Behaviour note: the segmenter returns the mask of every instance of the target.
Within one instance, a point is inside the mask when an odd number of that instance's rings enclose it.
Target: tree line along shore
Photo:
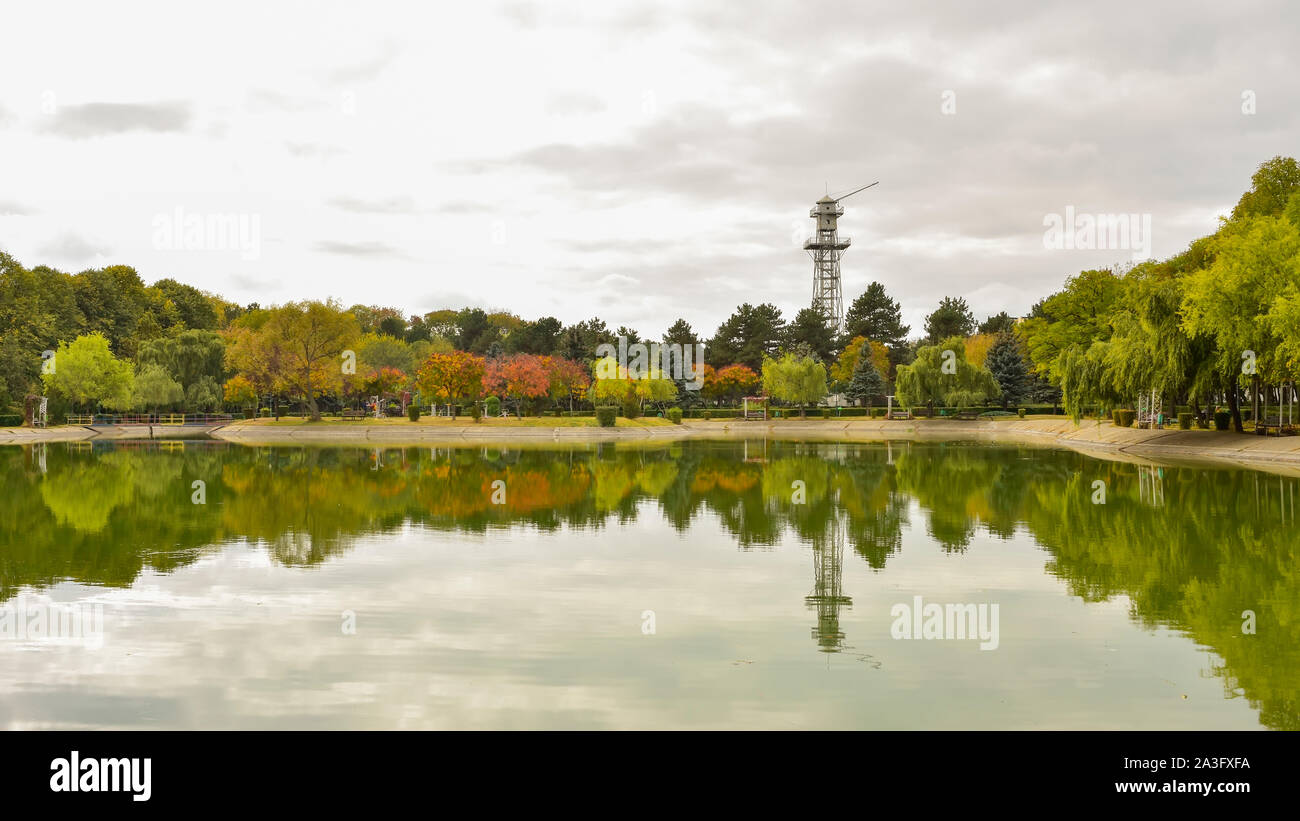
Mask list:
[[[879,415],[886,398],[915,415],[1057,412],[1106,418],[1124,424],[1287,429],[1300,369],[1300,169],[1294,159],[1277,157],[1259,166],[1246,192],[1216,230],[1173,257],[1077,273],[1021,317],[1002,311],[978,321],[962,296],[944,297],[916,333],[901,321],[901,305],[876,281],[850,302],[842,333],[834,333],[811,307],[787,320],[773,304],[742,304],[706,339],[681,318],[657,337],[595,317],[567,325],[554,317],[527,319],[509,312],[446,308],[422,313],[324,300],[242,305],[167,277],[149,286],[125,264],[69,273],[44,265],[29,268],[0,252],[0,426],[32,425],[44,398],[48,424],[129,414],[224,413],[248,417],[299,414],[312,419],[447,412],[472,416],[594,415],[633,419],[647,413],[672,419],[734,415],[743,397],[762,396],[773,413],[800,414],[834,395],[854,407],[820,410],[824,416]],[[625,342],[704,347],[704,366],[698,374],[641,373],[597,355],[599,346]]]

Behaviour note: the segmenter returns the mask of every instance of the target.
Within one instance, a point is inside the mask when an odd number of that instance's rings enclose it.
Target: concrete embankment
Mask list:
[[[690,420],[681,425],[599,427],[561,427],[463,423],[380,424],[327,422],[314,424],[278,425],[239,422],[212,428],[181,428],[165,426],[124,426],[110,430],[68,426],[48,429],[0,429],[0,444],[118,438],[157,438],[200,435],[248,445],[350,445],[371,446],[493,444],[517,446],[617,442],[653,444],[691,439],[759,438],[828,442],[903,440],[1004,442],[1068,448],[1110,459],[1157,462],[1212,461],[1268,466],[1281,472],[1300,474],[1300,437],[1267,437],[1226,432],[1130,429],[1089,420],[1077,425],[1064,417],[1001,421],[820,419],[749,422],[734,420]]]
[[[40,442],[99,440],[184,439],[207,438],[221,426],[185,425],[98,425],[88,426],[66,425],[46,429],[34,428],[0,428],[0,445],[24,444]]]

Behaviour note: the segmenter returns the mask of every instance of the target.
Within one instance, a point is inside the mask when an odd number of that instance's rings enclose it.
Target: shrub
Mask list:
[[[887,412],[886,408],[872,408],[871,411],[871,417],[876,418],[883,418]]]
[[[1026,408],[1018,408],[1017,413],[1018,417],[1022,419],[1026,417]]]
[[[710,420],[713,415],[712,411],[707,409],[702,412],[702,418],[705,420]]]
[[[1182,430],[1190,430],[1192,427],[1193,414],[1189,412],[1180,412],[1177,416],[1179,428]]]
[[[4,414],[0,416],[0,428],[9,427],[18,427],[22,425],[23,421],[22,415],[18,414]]]
[[[832,412],[831,408],[827,407],[821,409],[821,415],[823,419],[830,419],[832,416]]]
[[[681,408],[677,407],[672,407],[667,410],[667,418],[674,424],[681,424],[683,413]]]
[[[268,417],[272,414],[269,408],[264,407],[260,409],[260,416],[264,417]]]
[[[625,418],[630,419],[637,419],[641,414],[639,401],[634,397],[627,397],[622,404],[622,411]]]
[[[1136,415],[1135,410],[1129,409],[1120,409],[1114,412],[1117,414],[1117,424],[1121,427],[1131,427],[1135,421]]]
[[[602,406],[596,408],[595,412],[598,425],[602,427],[610,427],[615,425],[615,421],[618,409],[613,406]]]
[[[929,409],[926,407],[915,407],[910,410],[913,417],[929,417]]]
[[[499,398],[494,395],[489,395],[484,402],[484,408],[487,415],[491,417],[496,417],[500,416],[501,403]]]
[[[1224,410],[1216,410],[1214,414],[1214,425],[1216,431],[1229,431],[1231,423],[1231,412]]]
[[[470,403],[468,412],[472,419],[477,423],[483,418],[484,412],[482,403],[475,401]]]
[[[1194,419],[1196,428],[1204,430],[1209,428],[1209,422],[1199,414]]]
[[[407,410],[408,419],[412,422],[418,422],[420,418],[420,410],[417,404],[411,404]]]

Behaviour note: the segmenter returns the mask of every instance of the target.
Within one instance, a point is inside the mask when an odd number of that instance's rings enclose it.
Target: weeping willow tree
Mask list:
[[[986,368],[973,364],[966,359],[964,337],[950,337],[939,344],[919,348],[915,359],[911,364],[898,366],[895,391],[902,404],[914,406],[924,404],[932,412],[937,401],[950,406],[970,406],[1000,397],[1002,391],[993,376]]]
[[[1058,357],[1056,366],[1066,412],[1076,423],[1082,418],[1085,405],[1096,404],[1104,408],[1115,406],[1119,398],[1112,388],[1112,381],[1107,371],[1106,360],[1110,343],[1097,341],[1086,348],[1078,345],[1071,346],[1063,350]]]
[[[1155,391],[1162,397],[1170,412],[1184,400],[1198,410],[1201,402],[1209,399],[1216,384],[1213,362],[1214,341],[1203,335],[1192,335],[1184,328],[1181,311],[1186,288],[1188,260],[1198,257],[1199,249],[1194,248],[1168,261],[1144,263],[1135,267],[1125,275],[1111,318],[1113,333],[1105,349],[1103,378],[1108,380],[1105,393],[1120,402]]]
[[[1226,223],[1214,239],[1214,262],[1189,276],[1182,309],[1184,331],[1214,339],[1219,354],[1211,358],[1226,387],[1235,429],[1242,431],[1237,382],[1243,374],[1250,380],[1252,396],[1258,398],[1261,380],[1278,381],[1286,374],[1285,362],[1277,356],[1285,339],[1277,332],[1285,327],[1268,318],[1279,297],[1285,297],[1300,279],[1300,228],[1285,216],[1257,216],[1238,223]]]

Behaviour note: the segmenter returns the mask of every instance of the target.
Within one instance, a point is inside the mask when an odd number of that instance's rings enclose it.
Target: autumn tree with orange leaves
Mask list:
[[[592,380],[586,369],[579,363],[563,357],[540,357],[548,377],[550,398],[557,403],[568,402],[571,412],[574,399],[583,399]]]
[[[462,351],[453,351],[449,353],[435,353],[429,356],[417,371],[416,386],[425,396],[447,402],[453,419],[456,417],[456,404],[476,400],[483,394],[486,365],[484,358]]]
[[[760,375],[744,364],[736,364],[721,368],[710,374],[706,374],[702,391],[706,397],[727,401],[738,401],[741,397],[753,394],[759,388],[761,381]]]
[[[517,416],[522,416],[521,407],[524,400],[547,396],[551,390],[551,379],[544,357],[528,354],[516,354],[491,360],[487,363],[484,384],[487,389],[513,401]]]

